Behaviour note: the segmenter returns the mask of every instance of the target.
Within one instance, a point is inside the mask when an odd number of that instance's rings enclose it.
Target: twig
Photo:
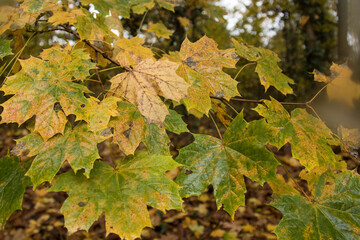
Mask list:
[[[147,10],[143,16],[143,17],[139,26],[137,33],[137,36],[139,34],[145,19],[147,14],[149,10]]]

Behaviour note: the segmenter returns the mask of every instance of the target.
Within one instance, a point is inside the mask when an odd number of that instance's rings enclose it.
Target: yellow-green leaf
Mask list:
[[[71,172],[60,175],[54,186],[49,190],[56,191],[66,191],[69,195],[61,210],[65,217],[65,225],[70,233],[82,229],[89,229],[95,220],[96,221],[103,212],[105,213],[106,229],[108,233],[113,232],[123,238],[130,239],[134,239],[140,236],[142,229],[147,226],[151,226],[147,205],[157,208],[164,212],[167,209],[182,209],[182,201],[178,193],[179,187],[172,181],[163,174],[166,171],[180,166],[169,156],[156,155],[141,151],[132,156],[118,162],[115,169],[103,162],[96,162],[88,180],[80,172],[76,175]]]
[[[166,39],[170,39],[170,37],[173,33],[173,31],[168,29],[167,29],[165,25],[161,23],[155,23],[150,22],[149,25],[150,26],[146,29],[144,29],[148,32],[153,33],[158,37],[162,37]]]
[[[178,62],[180,66],[177,73],[187,81],[191,86],[189,89],[189,96],[185,99],[183,101],[188,110],[194,109],[204,114],[207,114],[211,108],[211,102],[210,95],[221,97],[227,99],[239,95],[237,88],[238,82],[231,78],[229,75],[222,71],[223,67],[234,68],[237,61],[234,49],[219,50],[215,41],[205,36],[193,44],[186,38],[182,44],[180,52],[172,52],[168,58],[173,61]]]
[[[74,78],[78,80],[84,79],[95,65],[89,61],[89,56],[80,49],[71,51],[68,47],[64,49],[58,46],[44,50],[41,54],[42,59],[32,57],[26,60],[20,60],[22,70],[16,74],[8,78],[1,89],[7,95],[14,95],[9,100],[2,104],[4,110],[2,113],[2,122],[16,122],[21,124],[36,114],[34,131],[39,133],[46,140],[58,133],[63,133],[66,122],[67,121],[65,115],[75,114],[78,120],[87,120],[87,116],[83,108],[88,104],[88,100],[84,95],[85,92],[91,92],[83,85],[73,82]]]
[[[96,159],[100,158],[98,153],[97,144],[103,141],[110,136],[95,135],[94,133],[90,132],[86,123],[81,123],[73,129],[68,125],[65,131],[64,135],[57,135],[45,142],[41,138],[38,134],[30,134],[18,140],[17,141],[18,148],[33,150],[27,155],[30,157],[36,155],[29,170],[27,171],[26,175],[30,177],[33,184],[34,188],[45,181],[51,182],[52,180],[60,169],[64,161],[67,161],[75,172],[81,169],[85,169],[85,175],[89,177],[90,172]],[[34,143],[38,143],[38,145],[34,147]]]
[[[12,50],[10,46],[11,40],[8,40],[0,39],[0,60],[2,60],[5,56],[12,55]]]
[[[289,84],[294,84],[294,81],[282,73],[282,70],[279,68],[278,63],[280,60],[276,53],[275,53],[270,50],[259,47],[250,46],[243,42],[239,42],[234,39],[231,39],[236,49],[236,53],[241,57],[245,58],[249,61],[256,62],[257,64],[255,71],[258,73],[261,84],[265,87],[265,92],[271,86],[275,87],[279,91],[284,94],[292,94],[293,91]]]

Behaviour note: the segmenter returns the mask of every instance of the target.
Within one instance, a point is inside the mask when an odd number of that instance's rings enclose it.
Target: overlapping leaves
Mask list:
[[[119,162],[115,169],[103,162],[96,162],[93,170],[90,175],[90,179],[86,179],[81,173],[75,174],[71,172],[60,175],[54,186],[49,190],[58,191],[65,191],[69,193],[69,198],[65,201],[61,211],[65,217],[65,224],[69,231],[72,232],[82,229],[88,229],[99,217],[103,212],[105,213],[106,227],[107,232],[113,232],[126,239],[134,239],[140,235],[142,229],[147,226],[151,226],[149,215],[147,211],[147,205],[157,208],[163,211],[166,209],[181,209],[182,205],[182,201],[178,193],[179,187],[164,175],[165,171],[175,168],[179,166],[170,156],[156,155],[143,151],[135,153],[135,156],[129,157]]]
[[[349,173],[342,173],[335,176],[331,176],[330,171],[321,176],[314,186],[314,200],[312,201],[300,195],[290,195],[284,194],[276,201],[272,205],[281,211],[283,215],[282,219],[275,231],[279,239],[319,240],[324,239],[354,240],[359,238],[360,220],[360,180],[359,176]]]
[[[32,57],[26,60],[21,60],[22,70],[16,74],[8,78],[1,89],[7,95],[14,95],[9,100],[2,104],[4,110],[2,114],[2,122],[15,122],[21,124],[36,114],[34,131],[37,132],[46,140],[58,133],[63,133],[67,119],[65,115],[75,114],[78,120],[87,120],[87,116],[83,108],[88,104],[88,100],[83,94],[90,91],[84,85],[74,82],[74,78],[78,80],[84,79],[88,74],[90,69],[95,65],[89,61],[89,56],[80,49],[70,51],[70,48],[63,49],[58,46],[42,51],[41,59]]]
[[[266,149],[265,145],[271,135],[271,129],[268,128],[264,120],[253,121],[248,123],[243,119],[243,115],[239,114],[233,121],[225,133],[223,140],[211,136],[198,134],[194,135],[195,141],[191,144],[181,149],[176,160],[184,166],[182,173],[178,176],[177,181],[182,187],[180,191],[182,197],[188,197],[194,195],[199,195],[207,189],[208,185],[212,184],[214,188],[214,194],[219,208],[223,205],[225,210],[233,217],[236,210],[240,205],[244,205],[245,201],[244,194],[246,190],[243,176],[246,176],[262,184],[267,180],[275,178],[276,174],[276,167],[278,163],[271,152]]]

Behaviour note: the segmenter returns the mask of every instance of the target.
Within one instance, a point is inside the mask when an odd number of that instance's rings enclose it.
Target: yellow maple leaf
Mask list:
[[[112,83],[110,91],[136,105],[143,116],[151,123],[163,123],[166,117],[169,113],[168,109],[159,96],[162,96],[168,99],[179,101],[187,95],[187,90],[190,85],[175,73],[179,65],[176,63],[166,60],[155,61],[150,58],[148,58],[137,65],[132,69],[127,72],[119,74],[112,78],[110,81]]]
[[[330,100],[336,100],[344,102],[350,106],[354,108],[353,100],[360,98],[360,84],[357,83],[351,80],[352,71],[346,64],[340,65],[333,63],[331,67],[330,66],[331,75],[327,76],[315,70],[313,73],[315,81],[327,83],[327,93]]]

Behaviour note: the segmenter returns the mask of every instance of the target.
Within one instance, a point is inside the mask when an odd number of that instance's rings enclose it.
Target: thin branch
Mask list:
[[[138,29],[137,34],[139,34],[145,19],[147,14],[149,10],[147,10],[143,16],[143,17],[140,24]]]
[[[120,64],[111,58],[103,51],[101,49],[94,45],[89,41],[85,39],[81,40],[86,43],[86,44],[92,48],[97,52],[101,54],[104,58],[108,60],[112,63],[118,66],[120,66]],[[64,28],[64,30],[74,35],[76,38],[81,39],[78,33],[74,31],[70,28],[64,25],[59,25]],[[124,67],[124,69],[131,70],[127,67]]]
[[[101,93],[104,93],[105,92],[105,88],[103,83],[100,77],[99,73],[98,66],[95,67],[97,68],[95,69],[97,77],[100,83],[101,87],[102,90],[98,97],[102,94]],[[98,65],[98,52],[95,52],[95,61],[96,65]]]
[[[330,82],[328,83],[321,88],[310,100],[305,103],[307,104],[311,104],[320,93],[328,86]]]
[[[233,101],[246,102],[253,103],[257,103],[259,104],[264,103],[264,100],[256,100],[240,98],[232,98],[229,100]],[[280,104],[285,105],[301,105],[306,106],[307,104],[308,103],[296,102],[279,102]],[[224,98],[213,96],[211,96],[211,98],[220,100],[222,99],[226,100]]]

